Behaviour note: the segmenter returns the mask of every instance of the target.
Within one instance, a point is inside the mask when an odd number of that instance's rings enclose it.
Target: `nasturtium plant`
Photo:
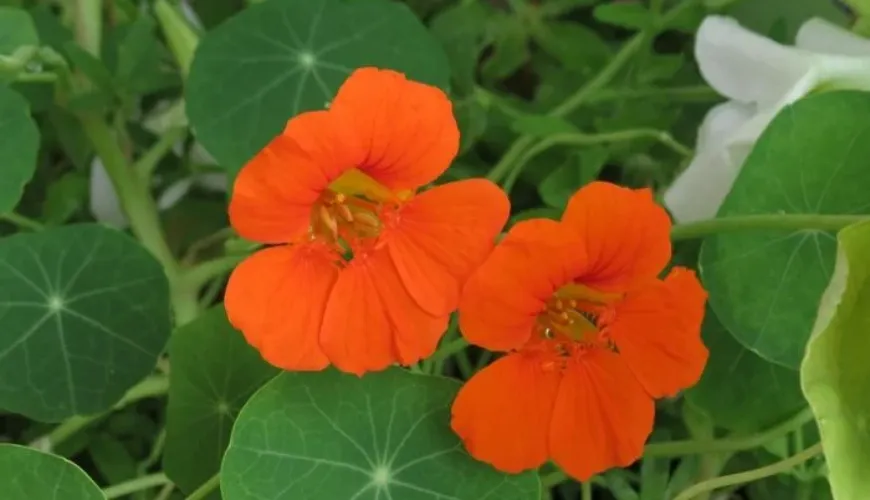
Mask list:
[[[817,419],[828,462],[828,475],[835,498],[862,498],[870,493],[870,480],[865,473],[870,463],[868,416],[870,412],[870,398],[864,389],[870,376],[870,366],[862,357],[870,346],[870,264],[866,258],[870,253],[870,223],[862,222],[842,230],[838,235],[839,248],[832,279],[822,298],[818,314],[800,371],[803,390]]]
[[[537,500],[862,499],[870,494],[867,386],[870,256],[870,29],[858,2],[827,1],[776,8],[747,0],[508,0],[232,0],[76,1],[6,0],[0,8],[0,498],[16,500]]]
[[[0,479],[0,487],[4,492],[4,498],[11,500],[106,500],[105,495],[87,474],[73,463],[61,457],[18,445],[0,444],[0,467],[4,472]]]
[[[0,304],[4,325],[1,334],[0,367],[3,383],[0,387],[0,407],[44,421],[58,421],[79,414],[91,414],[107,410],[119,400],[127,389],[151,371],[164,347],[169,332],[170,316],[167,280],[158,262],[126,234],[94,224],[81,224],[52,229],[36,234],[19,234],[0,240]]]
[[[282,374],[261,388],[251,399],[239,415],[222,468],[222,492],[228,500],[261,497],[279,499],[310,498],[442,498],[461,499],[502,498],[507,500],[539,498],[540,481],[532,472],[508,477],[469,457],[448,425],[450,404],[456,393],[458,383],[439,377],[413,374],[395,368],[360,378],[330,370],[316,374]]]
[[[169,348],[172,363],[168,404],[166,414],[166,442],[163,462],[166,473],[183,491],[192,492],[217,472],[228,443],[232,427],[241,408],[254,391],[277,374],[278,370],[264,362],[254,350],[246,344],[241,333],[229,326],[223,307],[216,307],[179,329],[172,337]]]

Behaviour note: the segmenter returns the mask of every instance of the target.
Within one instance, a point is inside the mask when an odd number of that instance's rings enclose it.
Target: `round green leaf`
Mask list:
[[[147,251],[123,233],[93,223],[67,226],[32,234],[19,234],[0,240],[0,313],[3,323],[0,336],[0,407],[42,421],[58,421],[72,415],[96,413],[106,410],[119,400],[127,390],[151,371],[166,342],[170,328],[168,282],[160,265]]]
[[[97,485],[76,465],[61,457],[18,445],[0,444],[0,488],[4,500],[105,500],[105,496]]]
[[[218,472],[223,454],[229,441],[231,429],[240,410],[251,395],[264,383],[278,373],[277,369],[263,361],[260,356],[229,323],[224,308],[218,306],[176,331],[170,342],[170,354],[172,362],[166,429],[166,442],[163,461],[165,473],[184,491],[191,492]]]
[[[27,101],[15,92],[4,86],[0,85],[0,153],[0,209],[0,213],[8,212],[14,209],[21,198],[24,187],[34,174],[36,165],[39,142],[39,133],[36,125],[31,117]]]
[[[450,405],[460,384],[445,378],[417,375],[396,368],[359,378],[330,370],[317,373],[282,373],[254,395],[239,415],[221,470],[221,490],[227,500],[266,498],[274,500],[310,498],[371,500],[377,498],[403,500],[536,500],[540,498],[540,486],[537,474],[533,471],[518,475],[504,475],[467,455],[460,441],[449,428]]]
[[[817,419],[829,472],[828,476],[835,499],[857,499],[870,498],[870,414],[870,393],[867,388],[870,377],[870,266],[870,222],[863,222],[845,229],[838,234],[839,250],[833,277],[820,303],[817,320],[800,371],[802,388]]]
[[[283,129],[289,118],[304,110],[323,109],[352,70],[361,66],[376,66],[405,72],[409,78],[446,88],[449,78],[449,66],[443,50],[406,6],[385,0],[350,2],[338,0],[272,0],[246,9],[205,36],[199,46],[191,67],[187,90],[187,113],[200,141],[221,164],[234,172]]]
[[[772,122],[756,144],[719,212],[719,216],[786,213],[851,214],[870,213],[870,171],[867,160],[870,156],[870,93],[849,91],[822,93],[802,100],[784,109]],[[705,284],[710,294],[710,303],[723,324],[745,347],[766,359],[792,369],[799,367],[819,299],[830,278],[835,258],[835,238],[830,232],[810,230],[757,230],[731,232],[708,238],[702,248],[700,264]]]
[[[807,406],[801,392],[797,372],[768,362],[742,346],[723,327],[713,312],[708,310],[704,320],[702,337],[711,354],[700,382],[683,393],[687,400],[708,415],[717,426],[736,432],[752,432],[767,428],[781,422]]]
[[[39,44],[39,37],[32,18],[28,12],[17,8],[0,6],[0,55],[8,56],[14,53],[17,48],[24,46],[34,46]]]

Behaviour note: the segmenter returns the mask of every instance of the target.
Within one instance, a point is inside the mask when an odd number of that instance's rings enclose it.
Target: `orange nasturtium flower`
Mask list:
[[[509,200],[494,183],[478,179],[449,183],[417,193],[443,173],[458,153],[459,133],[448,97],[437,88],[408,80],[394,71],[364,68],[354,71],[343,84],[327,110],[306,112],[291,119],[284,130],[242,169],[234,185],[229,211],[232,227],[245,238],[271,245],[243,261],[231,274],[225,299],[228,318],[269,363],[287,370],[321,370],[331,363],[341,370],[357,374],[383,369],[394,363],[411,364],[433,353],[451,312],[457,308],[462,284],[490,251],[509,214]]]
[[[665,211],[654,203],[649,190],[632,190],[597,181],[581,189],[571,198],[561,222],[538,219],[517,223],[465,285],[459,309],[460,328],[469,342],[496,351],[509,352],[473,377],[460,391],[452,409],[452,425],[472,456],[506,472],[520,472],[553,460],[569,475],[583,481],[613,466],[627,466],[640,457],[654,421],[654,399],[672,395],[698,381],[709,355],[699,336],[707,295],[691,270],[676,267],[662,280],[658,278],[671,256],[669,219]]]

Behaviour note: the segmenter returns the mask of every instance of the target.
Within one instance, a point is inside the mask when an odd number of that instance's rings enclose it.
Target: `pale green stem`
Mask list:
[[[179,141],[184,139],[188,130],[184,127],[173,127],[166,130],[150,148],[135,163],[133,169],[140,177],[143,183],[147,184],[152,177],[154,171],[160,162],[171,150],[174,145]]]
[[[142,399],[161,396],[167,393],[169,386],[169,379],[165,376],[160,375],[148,377],[130,389],[125,395],[112,409],[116,410],[122,408]],[[95,422],[106,416],[108,414],[94,414],[96,415],[77,416],[70,418],[51,431],[45,438],[36,439],[35,444],[46,438],[50,447],[55,448],[64,441]]]
[[[731,216],[676,225],[671,229],[671,240],[695,239],[725,232],[755,230],[772,230],[795,231],[803,230],[836,231],[855,223],[870,220],[870,216],[864,215],[833,215],[811,214],[766,214],[762,215]]]
[[[586,146],[606,143],[632,141],[643,139],[655,140],[682,156],[689,157],[693,154],[692,150],[681,144],[677,141],[667,132],[654,129],[636,129],[597,134],[570,133],[553,135],[545,138],[530,148],[526,152],[516,163],[504,183],[504,190],[509,192],[525,166],[538,155],[553,147],[560,146]]]
[[[687,440],[648,444],[644,451],[644,457],[677,457],[696,454],[734,452],[756,448],[798,429],[814,419],[811,409],[806,408],[785,421],[763,432],[743,437],[736,437],[714,440]]]
[[[592,486],[593,486],[591,481],[586,481],[581,484],[581,500],[592,500]]]
[[[823,452],[821,442],[781,461],[760,468],[715,478],[696,484],[688,488],[675,497],[674,500],[691,500],[702,494],[726,487],[743,484],[759,480],[788,471],[810,459],[819,455]]]
[[[119,498],[140,491],[165,485],[171,482],[164,473],[157,473],[133,479],[104,489],[103,492],[106,498],[110,500],[115,498]]]
[[[725,99],[709,86],[699,85],[701,86],[675,87],[636,89],[603,89],[592,95],[589,99],[589,103],[597,103],[615,100],[627,100],[657,98],[671,102],[675,101],[688,102],[700,102],[719,101]]]
[[[232,255],[217,258],[197,264],[184,272],[182,278],[185,284],[189,287],[198,289],[214,278],[222,275],[234,269],[246,256],[242,255]]]
[[[34,231],[42,231],[45,227],[43,224],[37,221],[13,212],[2,214],[0,214],[0,220],[4,220],[17,226],[23,229],[28,229]]]
[[[218,474],[216,474],[204,483],[186,498],[186,500],[201,500],[205,498],[213,491],[219,487],[220,482],[220,478]]]
[[[100,59],[100,54],[102,31],[102,6],[103,0],[74,0],[74,32],[76,41],[87,51],[96,58]]]
[[[57,81],[58,77],[56,73],[50,72],[30,73],[22,72],[15,75],[15,81],[21,83],[52,83]]]

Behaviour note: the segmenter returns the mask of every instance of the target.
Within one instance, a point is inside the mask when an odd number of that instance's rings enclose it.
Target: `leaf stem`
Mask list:
[[[589,99],[588,103],[597,103],[615,100],[645,99],[654,98],[658,98],[669,101],[702,102],[719,101],[725,99],[711,87],[704,85],[697,86],[675,87],[647,88],[603,89],[592,95]]]
[[[168,484],[171,480],[162,472],[136,478],[104,489],[103,492],[106,498],[110,500],[128,495],[132,493]]]
[[[781,461],[766,466],[751,470],[719,477],[696,484],[688,488],[675,497],[674,500],[691,500],[701,494],[729,486],[743,484],[786,472],[812,458],[822,453],[822,443],[817,444]]]
[[[581,484],[581,500],[592,500],[592,481],[586,481]]]
[[[867,215],[833,215],[811,214],[766,214],[762,215],[730,216],[676,225],[671,230],[671,240],[697,239],[724,232],[743,230],[789,230],[793,231],[806,230],[836,231],[855,223],[870,220]]]
[[[100,58],[100,53],[102,34],[102,8],[103,0],[74,0],[73,8],[74,10],[74,27],[75,41],[96,58]]]
[[[112,409],[116,410],[122,408],[142,399],[161,396],[167,393],[169,386],[168,376],[156,375],[147,378],[130,389],[125,395]],[[50,449],[56,448],[59,444],[95,422],[108,415],[108,413],[82,416],[75,416],[63,422],[44,437],[36,440],[34,444],[47,440]]]
[[[4,220],[17,226],[20,228],[27,229],[34,231],[42,231],[45,227],[43,224],[35,220],[13,212],[7,212],[9,213],[0,214],[0,220]]]
[[[648,444],[645,448],[644,457],[678,457],[687,455],[726,452],[735,452],[760,447],[766,443],[800,428],[814,419],[811,408],[805,408],[783,422],[765,431],[745,437],[735,437],[716,440],[688,440]]]
[[[216,474],[204,483],[186,498],[186,500],[201,500],[205,498],[213,491],[219,487],[220,482],[220,478],[219,474]]]
[[[654,129],[637,129],[595,134],[574,133],[553,135],[545,138],[526,151],[515,164],[504,183],[504,191],[509,192],[519,176],[524,166],[536,156],[553,147],[565,145],[576,146],[583,146],[614,142],[622,142],[643,139],[649,139],[657,141],[682,156],[689,157],[693,156],[693,151],[677,141],[667,132]]]
[[[623,45],[619,51],[599,73],[559,105],[549,112],[548,116],[564,117],[592,99],[594,95],[612,81],[644,46],[651,34],[645,30],[636,34]],[[526,149],[535,143],[535,138],[528,135],[522,135],[513,142],[498,162],[487,175],[487,179],[498,183],[514,170],[513,165],[521,156]],[[683,1],[670,10],[661,17],[658,26],[666,25],[679,16],[686,10],[693,7],[696,2],[692,1]]]
[[[182,275],[183,281],[190,287],[197,289],[204,285],[212,279],[222,275],[234,269],[246,256],[244,255],[232,255],[215,258],[198,264],[185,271]]]
[[[177,142],[184,139],[187,134],[187,127],[171,127],[165,131],[158,139],[148,150],[148,151],[137,160],[133,167],[135,171],[143,180],[143,182],[147,184],[160,161],[165,157]]]

